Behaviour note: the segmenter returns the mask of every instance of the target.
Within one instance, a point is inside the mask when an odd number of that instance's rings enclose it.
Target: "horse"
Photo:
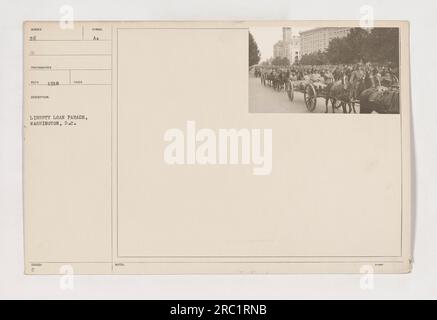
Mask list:
[[[332,112],[335,113],[335,109],[342,107],[343,113],[347,113],[346,106],[349,106],[349,113],[351,113],[353,108],[354,113],[356,113],[355,107],[352,103],[353,99],[354,84],[350,82],[348,77],[346,75],[342,75],[341,79],[336,81],[333,78],[331,83],[327,85],[326,89],[326,93],[325,103],[326,109],[325,113],[328,113],[328,105],[331,101],[332,108]]]
[[[378,113],[391,114],[398,114],[400,110],[399,95],[399,90],[394,88],[381,90],[377,88],[372,87],[363,91],[360,96],[360,114],[372,113],[374,111]]]
[[[267,82],[266,84],[267,78],[267,73],[266,71],[262,71],[260,75],[260,80],[262,85],[266,86]]]
[[[359,96],[360,102],[360,113],[370,113],[374,111],[378,113],[392,114],[396,114],[400,112],[399,91],[399,80],[395,76],[389,75],[387,77],[380,79],[373,79],[373,85],[361,91]]]
[[[285,71],[282,70],[277,72],[275,77],[274,84],[274,89],[278,91],[282,91],[286,86],[286,84],[289,78],[289,73],[286,71]]]
[[[273,88],[275,87],[276,71],[274,70],[267,72],[266,79],[266,84],[271,87]]]
[[[326,97],[326,109],[325,113],[329,112],[328,111],[328,102],[331,101],[333,112],[334,113],[336,108],[342,107],[344,113],[356,113],[355,105],[360,99],[361,94],[366,90],[374,86],[374,82],[370,81],[369,77],[367,75],[365,76],[348,77],[347,75],[342,75],[341,80],[335,81],[328,86],[327,90],[328,94]],[[345,108],[348,107],[348,110]]]
[[[274,90],[279,91],[280,91],[281,87],[281,71],[279,71],[275,70],[272,77],[272,86]]]

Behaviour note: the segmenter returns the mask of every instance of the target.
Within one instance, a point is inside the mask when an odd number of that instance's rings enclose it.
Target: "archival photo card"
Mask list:
[[[254,27],[249,29],[249,111],[253,113],[317,113],[400,114],[400,101],[399,97],[400,85],[399,78],[400,46],[399,27],[376,27],[372,28],[323,26],[317,27]]]
[[[24,238],[26,274],[58,274],[67,268],[77,274],[361,273],[403,273],[411,271],[409,25],[402,21],[376,21],[373,27],[362,27],[359,21],[232,21],[179,22],[77,21],[68,26],[55,22],[32,21],[24,23]]]

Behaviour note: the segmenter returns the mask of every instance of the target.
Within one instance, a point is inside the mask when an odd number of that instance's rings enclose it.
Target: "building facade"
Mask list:
[[[324,52],[328,47],[331,40],[335,38],[341,38],[345,37],[349,34],[350,28],[325,27],[326,28],[319,28],[300,32],[301,50],[300,50],[302,55],[314,53],[319,51]]]
[[[300,60],[301,56],[301,50],[300,37],[292,34],[292,28],[288,27],[284,27],[282,31],[282,40],[278,41],[273,47],[273,58],[280,57],[282,58],[287,57],[291,64],[296,63]]]

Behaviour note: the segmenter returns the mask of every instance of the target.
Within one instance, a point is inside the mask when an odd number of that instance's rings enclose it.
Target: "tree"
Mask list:
[[[390,64],[395,67],[399,65],[399,28],[379,28],[374,28],[369,31],[361,28],[352,28],[347,36],[342,38],[335,38],[330,41],[327,50],[324,52],[321,51],[303,55],[298,64],[305,65],[347,64],[353,64],[361,62],[369,62],[385,64]],[[281,60],[283,59],[278,57],[272,61],[272,64],[280,66],[289,64]]]
[[[368,62],[387,63],[389,62],[398,65],[399,61],[399,30],[396,28],[373,28],[370,32],[360,28],[353,28],[347,36],[343,38],[336,38],[330,41],[328,48],[326,52],[329,62],[333,64],[343,64],[356,63],[362,61]]]
[[[328,57],[327,57],[326,53],[319,51],[320,52],[316,52],[308,54],[303,55],[300,61],[300,64],[305,65],[324,65],[329,63]]]
[[[352,28],[347,36],[343,38],[336,38],[330,41],[327,51],[327,55],[330,62],[336,64],[343,64],[356,63],[364,60],[365,56],[366,48],[368,41],[369,36],[369,32],[361,28]]]
[[[290,60],[286,57],[285,57],[281,60],[283,60],[283,65],[286,66],[290,66]]]
[[[270,64],[268,60],[264,61],[259,64],[264,67],[266,67],[270,66]]]
[[[276,57],[272,60],[272,65],[279,66],[289,66],[290,64],[290,62],[288,58],[286,57],[278,57],[280,56]]]
[[[369,40],[370,33],[366,30],[361,28],[351,28],[349,35],[345,38],[348,43],[349,52],[350,56],[348,58],[349,62],[356,63],[365,60],[366,52]]]
[[[326,52],[328,59],[332,64],[340,64],[349,63],[353,58],[353,50],[350,45],[347,38],[335,38],[330,41],[328,48]]]
[[[387,63],[389,62],[398,65],[399,63],[399,28],[374,28],[370,33],[366,48],[365,56],[367,60],[372,62]]]
[[[261,57],[260,54],[257,43],[251,33],[249,31],[249,67],[253,65],[255,65],[259,63]]]

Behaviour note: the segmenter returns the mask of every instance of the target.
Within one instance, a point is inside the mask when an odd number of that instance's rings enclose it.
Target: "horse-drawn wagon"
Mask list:
[[[300,92],[304,94],[304,101],[308,111],[312,112],[316,109],[317,103],[317,98],[321,98],[325,99],[326,112],[328,112],[328,102],[331,102],[333,112],[341,107],[344,113],[348,112],[345,107],[349,106],[349,113],[353,111],[355,113],[355,106],[360,105],[360,113],[366,113],[374,111],[381,113],[399,113],[399,81],[397,77],[393,75],[386,81],[379,81],[379,85],[375,87],[363,78],[358,78],[351,82],[345,75],[341,80],[336,81],[331,77],[323,77],[317,73],[311,75],[307,75],[300,80],[295,76],[290,77],[286,85],[286,90],[289,100],[293,102],[295,92]]]
[[[319,74],[315,74],[310,76],[306,76],[301,80],[297,80],[297,76],[292,76],[287,83],[286,90],[289,100],[293,102],[294,98],[295,92],[299,92],[304,94],[304,100],[308,111],[313,112],[317,105],[317,98],[319,97],[327,99],[329,92],[329,86],[323,79]]]

